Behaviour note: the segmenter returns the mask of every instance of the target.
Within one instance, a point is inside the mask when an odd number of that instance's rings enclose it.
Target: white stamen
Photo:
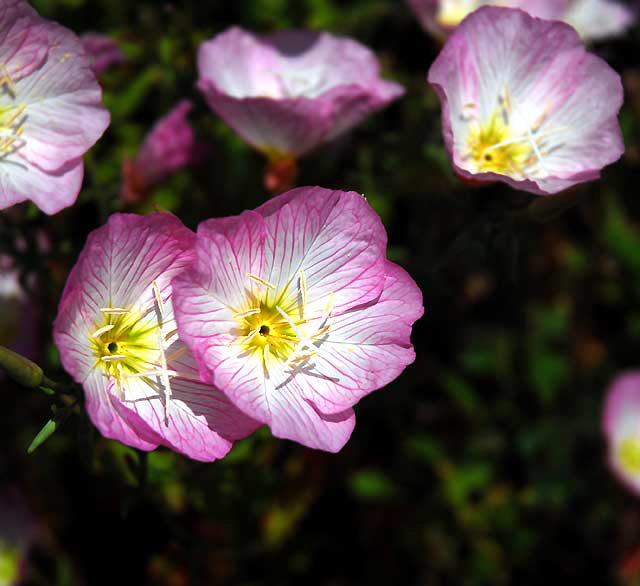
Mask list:
[[[259,308],[253,308],[244,312],[238,313],[234,315],[233,316],[234,319],[241,319],[247,317],[251,315],[259,314],[262,310]]]
[[[159,315],[157,335],[160,355],[160,360],[161,370],[158,375],[160,377],[165,388],[165,425],[169,426],[169,409],[172,394],[168,371],[167,361],[164,346],[164,342],[161,327],[162,322],[164,322],[164,307],[159,289],[156,282],[154,280],[152,287]]]
[[[93,333],[91,337],[94,338],[98,338],[104,333],[114,328],[115,326],[114,324],[110,324],[100,328]]]
[[[100,311],[106,314],[119,315],[127,314],[131,311],[124,308],[110,308],[106,307],[108,308],[100,308]]]
[[[276,305],[276,309],[282,316],[287,322],[289,325],[294,331],[298,339],[300,340],[304,337],[302,335],[286,312]]]
[[[114,362],[120,360],[126,359],[126,355],[111,355],[109,356],[105,356],[101,357],[101,360],[105,362]]]
[[[276,289],[275,285],[274,285],[262,278],[257,276],[250,273],[245,273],[245,277],[246,276],[252,280],[266,287],[272,289]]]
[[[301,268],[299,271],[300,290],[302,299],[302,303],[303,309],[307,304],[307,286],[305,274],[304,269]]]

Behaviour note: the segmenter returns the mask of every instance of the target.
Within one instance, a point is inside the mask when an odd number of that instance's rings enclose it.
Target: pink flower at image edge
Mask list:
[[[90,68],[81,42],[75,34],[55,23],[42,19],[24,0],[7,0],[0,9],[0,61],[4,67],[1,81],[4,91],[0,104],[0,124],[6,128],[0,147],[5,171],[0,193],[0,209],[30,199],[45,213],[52,214],[74,203],[80,188],[83,175],[82,155],[96,142],[109,124],[109,115],[101,101],[101,90]]]

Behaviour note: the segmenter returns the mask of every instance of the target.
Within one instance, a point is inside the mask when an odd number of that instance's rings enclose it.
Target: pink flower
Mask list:
[[[640,370],[630,370],[616,377],[610,386],[605,400],[603,416],[603,429],[608,445],[608,458],[610,466],[618,478],[632,491],[640,496]]]
[[[532,16],[550,20],[561,20],[573,26],[585,40],[598,40],[619,35],[632,23],[635,17],[633,12],[615,0],[408,0],[422,26],[428,31],[438,37],[446,37],[467,16],[482,6],[489,5],[522,9]]]
[[[0,164],[3,170],[3,180],[0,189],[0,209],[30,199],[45,213],[52,214],[74,203],[80,188],[83,175],[82,156],[103,133],[109,122],[109,115],[101,103],[101,91],[91,70],[79,39],[71,32],[55,23],[43,19],[23,0],[6,0],[0,8],[0,114]]]
[[[515,8],[519,8],[536,17],[557,20],[563,12],[567,4],[567,0],[407,0],[423,28],[438,37],[445,37],[450,33],[470,14],[482,6],[490,5]]]
[[[386,236],[380,220],[360,194],[307,187],[292,190],[241,216],[206,221],[199,225],[196,243],[197,258],[193,267],[173,280],[177,321],[181,338],[193,350],[203,378],[222,389],[236,406],[255,419],[268,424],[276,437],[292,439],[310,447],[336,452],[346,443],[356,422],[352,407],[367,394],[391,382],[415,357],[409,338],[412,323],[423,313],[421,291],[403,269],[385,259]]]
[[[92,32],[88,32],[81,36],[82,43],[89,60],[91,68],[95,75],[99,76],[106,70],[115,65],[121,64],[125,62],[125,57],[117,42],[112,38],[106,35]]]
[[[199,79],[198,86],[205,96],[211,108],[227,122],[242,138],[272,159],[297,157],[355,126],[370,113],[381,108],[402,94],[404,90],[398,84],[380,79],[378,61],[370,50],[353,40],[328,34],[299,31],[286,31],[267,36],[258,36],[234,27],[202,44],[198,53]]]
[[[567,3],[566,9],[561,19],[575,28],[580,34],[583,39],[597,41],[622,35],[636,20],[636,12],[620,2],[613,0],[572,0]]]
[[[518,9],[483,7],[466,18],[454,32],[431,67],[428,76],[442,103],[442,121],[445,143],[457,173],[464,178],[484,181],[501,180],[518,189],[542,195],[555,193],[581,182],[598,178],[603,167],[617,160],[624,149],[617,117],[623,98],[620,76],[601,59],[586,52],[576,32],[566,24],[534,18]]]
[[[171,174],[193,162],[196,156],[197,147],[193,130],[188,121],[187,117],[192,108],[192,103],[187,100],[182,100],[165,116],[158,120],[144,141],[138,153],[134,159],[125,161],[123,167],[123,175],[122,196],[125,201],[134,202],[141,200],[154,187],[168,178]]]
[[[87,412],[103,435],[144,450],[151,450],[162,444],[195,459],[206,461],[224,457],[234,441],[251,433],[258,425],[237,410],[216,388],[200,382],[191,354],[178,337],[173,312],[171,279],[193,262],[195,235],[169,214],[143,215],[113,214],[106,225],[92,232],[67,281],[54,327],[54,336],[64,367],[85,390]]]

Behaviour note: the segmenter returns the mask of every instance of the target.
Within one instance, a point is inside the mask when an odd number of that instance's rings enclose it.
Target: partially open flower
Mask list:
[[[214,460],[225,455],[234,441],[251,433],[258,425],[236,409],[220,391],[200,381],[191,353],[178,337],[173,312],[171,279],[191,263],[194,256],[193,246],[195,235],[169,214],[143,215],[113,214],[107,224],[92,233],[67,281],[54,327],[54,336],[64,367],[84,388],[88,413],[103,435],[144,450],[151,450],[162,444],[197,460]]]
[[[53,214],[74,202],[80,189],[83,175],[82,155],[96,142],[109,124],[109,115],[101,101],[101,90],[90,67],[82,44],[76,35],[55,23],[41,19],[25,0],[6,0],[0,8],[0,166],[2,170],[2,182],[0,186],[0,209],[31,199],[44,213]]]
[[[603,429],[608,445],[608,455],[609,463],[613,471],[628,488],[640,496],[640,370],[632,370],[621,374],[610,385],[605,401],[603,416]]]
[[[88,56],[91,68],[95,75],[99,76],[105,71],[114,65],[122,64],[125,60],[125,57],[117,42],[111,37],[100,33],[89,32],[83,34],[81,38],[83,46]]]
[[[198,86],[211,106],[242,138],[272,159],[297,157],[353,127],[368,115],[401,95],[404,91],[398,84],[382,80],[379,76],[379,65],[374,53],[354,40],[328,34],[299,31],[286,31],[267,36],[259,36],[234,27],[201,44],[198,54],[199,79]]]
[[[456,171],[463,178],[484,181],[502,180],[518,189],[542,195],[555,193],[581,182],[598,178],[603,167],[617,160],[622,154],[624,147],[617,117],[623,98],[620,76],[597,56],[587,53],[574,29],[563,23],[534,18],[519,9],[487,7],[479,9],[464,20],[449,39],[430,69],[428,79],[441,99],[443,132],[446,146]]]
[[[193,268],[174,278],[174,302],[180,336],[194,352],[202,378],[221,388],[239,408],[257,420],[268,424],[275,436],[295,440],[307,446],[337,452],[349,438],[355,423],[352,407],[367,394],[392,381],[415,357],[409,338],[413,322],[423,313],[421,291],[403,269],[385,259],[386,234],[379,218],[360,194],[316,188],[298,188],[277,197],[255,210],[234,217],[204,221],[199,227],[196,243],[197,259]]]
[[[449,34],[470,14],[482,6],[489,5],[521,9],[535,17],[552,20],[561,20],[573,26],[580,34],[585,41],[604,39],[622,34],[635,19],[634,12],[616,0],[408,0],[423,28],[438,38],[444,38]]]
[[[190,164],[196,159],[198,146],[196,142],[194,132],[188,121],[187,117],[192,108],[192,103],[188,100],[182,100],[166,115],[157,121],[145,139],[135,158],[125,160],[123,164],[123,181],[121,193],[123,199],[131,203],[143,200],[150,191],[176,171]]]

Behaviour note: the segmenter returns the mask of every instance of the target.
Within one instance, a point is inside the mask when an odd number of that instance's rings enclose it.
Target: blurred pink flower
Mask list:
[[[555,193],[581,182],[599,178],[601,168],[619,159],[624,148],[617,116],[623,97],[620,76],[600,58],[586,52],[575,30],[564,23],[533,18],[521,10],[486,6],[479,9],[464,20],[449,39],[430,69],[428,78],[442,102],[442,121],[445,143],[456,171],[462,178],[486,181],[501,180],[518,189],[542,195]]]
[[[438,37],[446,37],[467,16],[482,6],[489,5],[522,9],[532,16],[550,20],[561,20],[573,26],[580,34],[584,40],[599,40],[620,35],[635,21],[635,12],[615,0],[408,0],[423,28]]]
[[[193,248],[195,235],[170,214],[147,215],[113,214],[106,225],[92,232],[67,281],[54,327],[54,336],[64,368],[84,387],[88,413],[103,435],[144,450],[151,450],[162,444],[197,460],[209,461],[223,457],[231,447],[232,441],[247,436],[258,425],[236,409],[220,391],[200,381],[191,353],[178,338],[173,312],[171,279],[191,264],[195,254]]]
[[[99,76],[106,70],[115,65],[121,64],[125,62],[125,57],[117,42],[113,38],[103,34],[91,32],[88,32],[81,35],[82,44],[89,59],[90,66],[95,75]]]
[[[13,259],[9,255],[0,254],[0,345],[7,347],[33,360],[37,360],[37,318],[38,310],[30,300],[20,282],[20,276]],[[4,377],[0,371],[0,378]]]
[[[255,419],[268,424],[275,437],[291,439],[310,447],[336,452],[347,442],[355,424],[354,405],[367,394],[391,382],[415,359],[410,340],[411,325],[423,313],[421,292],[403,269],[385,259],[386,235],[379,218],[360,194],[309,187],[292,190],[275,198],[255,210],[234,217],[208,220],[199,225],[196,243],[197,259],[193,267],[173,280],[176,317],[181,338],[193,350],[203,379],[221,388],[238,407]]]
[[[297,157],[348,130],[363,120],[368,114],[384,106],[405,92],[399,84],[380,79],[378,61],[370,50],[354,40],[329,34],[300,31],[284,31],[268,36],[257,36],[234,26],[200,46],[198,54],[199,79],[198,86],[205,96],[211,108],[245,140],[272,159]]]
[[[187,119],[188,115],[192,108],[192,103],[187,100],[182,100],[166,115],[157,121],[145,139],[135,159],[123,161],[123,183],[121,193],[124,200],[128,202],[136,202],[142,200],[156,186],[165,180],[174,172],[194,162],[197,158],[199,146],[196,142],[194,132]]]
[[[109,122],[109,114],[102,104],[100,88],[90,68],[80,40],[70,31],[53,22],[41,19],[25,0],[5,0],[0,8],[0,162],[3,170],[3,179],[0,188],[0,209],[29,199],[48,215],[74,203],[81,186],[83,174],[82,156],[104,132]]]
[[[631,370],[618,375],[611,384],[606,395],[603,414],[603,430],[608,444],[608,461],[616,476],[633,492],[640,495],[640,370]]]

